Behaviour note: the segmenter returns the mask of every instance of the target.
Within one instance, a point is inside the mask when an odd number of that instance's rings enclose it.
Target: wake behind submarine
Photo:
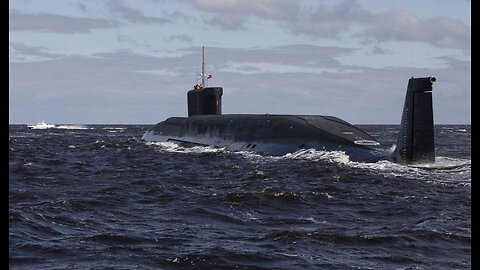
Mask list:
[[[384,147],[373,137],[361,129],[337,117],[316,115],[222,114],[221,100],[223,92],[223,87],[204,87],[204,80],[207,76],[204,72],[204,49],[202,55],[202,84],[196,84],[193,89],[187,92],[188,117],[171,117],[155,125],[144,133],[142,139],[148,142],[173,142],[183,146],[211,146],[225,149],[231,151],[250,151],[270,155],[279,156],[305,149],[311,149],[327,151],[344,151],[351,161],[374,162],[381,160],[388,160],[402,164],[435,163],[433,110],[432,101],[432,85],[436,81],[436,77],[425,77],[409,79],[396,147],[394,151],[389,151]]]

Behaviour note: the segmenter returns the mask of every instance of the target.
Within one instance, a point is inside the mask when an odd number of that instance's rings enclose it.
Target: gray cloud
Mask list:
[[[181,34],[174,34],[167,38],[167,41],[172,41],[176,40],[189,43],[193,42],[193,39],[189,36]]]
[[[218,28],[225,30],[246,30],[245,24],[246,20],[246,19],[245,15],[239,14],[217,14],[213,16],[212,15],[212,19],[206,20],[207,23]]]
[[[131,36],[119,33],[116,34],[116,39],[120,42],[122,42],[128,44],[133,47],[139,46],[142,47],[150,48],[151,47],[149,43],[145,40],[142,42],[138,40],[136,40],[132,37]]]
[[[332,7],[320,5],[310,13],[298,20],[291,23],[291,32],[295,34],[302,34],[311,35],[317,37],[327,37],[332,38],[337,36],[341,33],[347,31],[354,22],[359,23],[368,23],[371,19],[372,15],[357,3],[353,0],[349,0]]]
[[[348,32],[352,25],[359,24],[367,29],[351,35],[366,40],[381,42],[393,40],[394,41],[413,41],[424,42],[436,47],[449,48],[455,48],[469,50],[471,46],[471,39],[470,28],[461,21],[446,17],[435,17],[427,19],[421,19],[405,11],[399,10],[391,10],[387,12],[379,14],[375,14],[366,10],[353,0],[347,0],[336,6],[330,7],[320,5],[308,16],[291,24],[291,32],[295,34],[302,34],[313,37],[324,37],[333,38]]]
[[[23,43],[15,42],[11,42],[10,40],[9,44],[10,48],[12,48],[15,52],[20,54],[23,55],[28,55],[37,56],[45,58],[55,58],[63,56],[64,55],[49,53],[44,51],[48,49],[44,47],[34,46],[30,46]]]
[[[191,22],[196,23],[200,20],[194,16],[189,15],[185,14],[184,13],[179,11],[175,11],[168,15],[169,19],[173,22],[182,21],[187,22]]]
[[[311,67],[331,67],[335,68],[340,66],[339,62],[335,58],[335,57],[351,53],[354,49],[334,47],[325,47],[313,45],[296,44],[265,48],[236,49],[232,48],[206,48],[207,52],[209,64],[221,66],[228,62],[253,63],[265,63],[296,66]],[[191,47],[184,50],[194,55],[199,53],[199,47]]]
[[[264,19],[283,20],[289,21],[294,20],[299,16],[300,4],[298,0],[234,0],[226,1],[204,0],[183,0],[196,8],[203,11],[209,12],[214,14],[212,18],[205,21],[209,24],[226,30],[244,30],[246,22],[250,16]]]
[[[83,3],[77,3],[76,5],[80,11],[81,10],[83,12],[88,12],[90,9]]]
[[[375,46],[371,48],[370,51],[367,52],[367,54],[372,55],[379,55],[391,53],[387,50],[385,50],[385,49],[378,46]]]
[[[447,69],[396,68],[380,69],[356,67],[356,72],[347,74],[342,71],[350,68],[328,58],[333,56],[348,53],[350,49],[301,45],[290,45],[260,49],[241,49],[207,48],[207,69],[214,72],[214,79],[208,82],[211,86],[224,86],[223,109],[224,113],[260,113],[333,115],[353,123],[399,123],[407,81],[412,76],[437,76],[438,80],[434,87],[435,123],[468,123],[470,114],[469,99],[471,77],[469,63],[446,58]],[[14,82],[10,98],[10,121],[17,123],[26,123],[36,121],[30,118],[40,114],[43,118],[56,123],[156,123],[170,116],[186,116],[185,93],[195,82],[195,71],[199,65],[199,48],[192,48],[182,51],[183,55],[161,58],[121,51],[113,53],[100,53],[90,57],[70,56],[47,61],[24,63],[10,63],[9,79]],[[283,72],[262,71],[244,74],[216,69],[228,61],[263,62],[279,63],[289,65],[320,65],[324,67],[340,67],[338,72],[311,73],[307,72]],[[254,71],[256,67],[247,65],[243,67]],[[142,72],[154,70],[158,72]],[[57,106],[48,107],[52,103]]]
[[[84,33],[88,32],[92,29],[114,27],[116,24],[112,21],[104,19],[97,19],[74,17],[70,17],[45,13],[33,14],[27,14],[12,10],[9,11],[9,25],[10,31],[30,31],[53,32],[69,34],[74,33]]]
[[[112,12],[118,15],[122,18],[130,22],[135,23],[144,23],[148,24],[155,23],[169,23],[173,22],[170,19],[158,17],[147,16],[140,11],[136,9],[127,6],[121,1],[116,0],[112,0],[108,2],[108,6]]]
[[[183,88],[187,87],[186,83],[182,85],[179,79],[166,78],[166,76],[143,73],[138,71],[144,69],[151,69],[165,66],[160,59],[141,56],[123,52],[113,54],[97,55],[93,57],[67,57],[50,61],[22,63],[10,63],[9,81],[14,82],[14,88],[10,89],[10,117],[13,121],[26,123],[35,121],[35,116],[39,115],[43,118],[59,123],[142,123],[154,122],[157,117],[149,114],[163,110],[181,113],[184,104],[183,95]]]
[[[290,33],[315,38],[336,38],[342,35],[349,35],[365,41],[383,42],[388,41],[413,41],[424,42],[436,47],[470,50],[471,46],[471,29],[464,23],[459,20],[446,17],[434,17],[426,19],[421,19],[410,13],[400,10],[392,10],[379,14],[373,13],[367,10],[354,0],[346,0],[333,6],[328,6],[320,4],[311,10],[302,11],[299,1],[279,0],[234,0],[226,1],[204,0],[183,0],[199,10],[211,13],[211,18],[205,19],[206,23],[225,30],[245,30],[247,21],[252,18],[273,20],[282,23]],[[353,30],[353,25],[360,25],[363,30]]]
[[[426,42],[436,47],[453,48],[458,48],[468,50],[470,49],[471,38],[470,29],[461,21],[445,17],[436,17],[423,20],[416,17],[402,10],[393,10],[383,14],[377,15],[375,19],[375,23],[366,31],[367,36],[375,39],[379,41],[393,40],[406,41],[419,41]]]
[[[233,0],[227,1],[205,0],[184,0],[190,3],[197,8],[204,11],[222,14],[235,14],[252,15],[263,18],[291,20],[297,17],[299,12],[300,6],[298,0]]]

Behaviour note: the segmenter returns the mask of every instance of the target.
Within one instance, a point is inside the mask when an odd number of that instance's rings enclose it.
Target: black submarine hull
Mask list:
[[[375,162],[379,160],[388,160],[403,164],[435,162],[434,128],[432,98],[432,84],[436,81],[435,77],[412,78],[408,82],[396,148],[392,151],[380,146],[379,142],[369,134],[345,121],[332,116],[310,115],[269,115],[237,114],[221,115],[221,98],[224,90],[220,87],[196,88],[187,92],[188,117],[172,117],[155,125],[144,134],[142,139],[149,142],[172,142],[188,146],[193,146],[197,145],[219,147],[232,151],[250,151],[277,156],[296,152],[302,149],[312,149],[328,151],[344,151],[352,161]]]
[[[389,153],[377,147],[379,142],[364,131],[338,118],[330,116],[310,115],[254,115],[239,114],[235,115],[195,115],[187,118],[181,117],[172,117],[156,125],[144,134],[142,139],[151,142],[173,142],[181,145],[190,146],[200,145],[217,147],[232,151],[251,151],[275,156],[279,156],[305,149],[313,149],[329,151],[342,151],[349,155],[351,160],[357,161],[372,162],[382,159],[392,159]]]

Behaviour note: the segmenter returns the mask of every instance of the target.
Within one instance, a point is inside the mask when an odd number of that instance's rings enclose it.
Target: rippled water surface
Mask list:
[[[9,133],[9,264],[11,269],[471,269],[471,126],[459,125],[435,126],[437,163],[418,166],[404,166],[384,161],[371,164],[351,162],[344,153],[307,150],[280,157],[264,156],[245,152],[237,153],[205,147],[184,148],[170,143],[146,143],[140,139],[148,126],[122,125],[65,126],[61,129],[31,130],[22,125],[11,125]],[[399,126],[366,125],[361,127],[388,147],[395,144]]]

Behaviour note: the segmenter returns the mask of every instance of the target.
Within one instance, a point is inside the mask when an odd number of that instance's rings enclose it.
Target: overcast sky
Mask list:
[[[56,124],[154,124],[172,116],[187,116],[186,91],[192,88],[201,69],[201,47],[206,46],[206,70],[214,76],[208,82],[209,86],[223,86],[223,113],[298,114],[332,115],[354,124],[399,124],[401,116],[407,83],[410,77],[437,76],[433,94],[435,124],[471,124],[471,2],[463,0],[349,0],[345,1],[283,0],[83,0],[9,0],[9,120],[10,124],[35,122],[43,120]]]

